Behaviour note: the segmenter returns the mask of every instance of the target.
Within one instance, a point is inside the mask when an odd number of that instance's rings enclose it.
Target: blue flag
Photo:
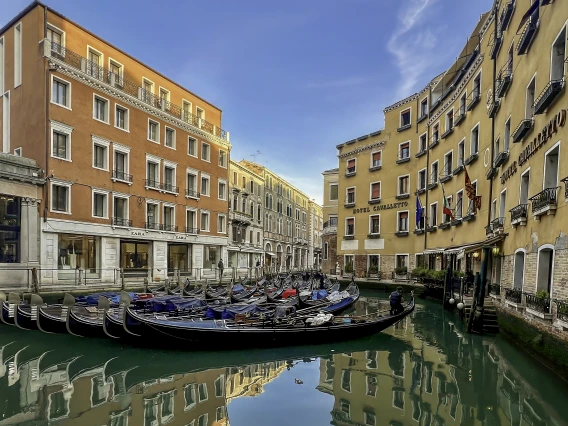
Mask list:
[[[418,196],[416,196],[416,223],[417,227],[420,227],[420,223],[423,216],[424,209],[422,207]]]

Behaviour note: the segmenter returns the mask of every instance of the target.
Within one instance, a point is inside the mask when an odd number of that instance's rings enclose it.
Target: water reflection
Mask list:
[[[568,416],[564,402],[568,394],[565,386],[505,341],[464,334],[437,305],[422,302],[413,315],[381,335],[342,344],[272,350],[182,353],[124,348],[114,342],[79,339],[69,336],[48,336],[34,332],[23,333],[12,327],[0,327],[0,425],[38,424],[115,426],[138,425],[150,426],[171,425],[194,426],[229,425],[231,417],[240,420],[241,400],[253,401],[247,407],[256,424],[289,424],[290,419],[275,407],[268,419],[265,411],[257,416],[267,394],[286,400],[290,397],[290,386],[303,385],[303,396],[322,402],[311,407],[328,419],[323,424],[376,426],[425,425],[561,425]],[[356,308],[357,314],[378,308],[377,300],[362,298]],[[312,370],[317,376],[313,383],[308,380]],[[299,374],[305,382],[293,384]]]

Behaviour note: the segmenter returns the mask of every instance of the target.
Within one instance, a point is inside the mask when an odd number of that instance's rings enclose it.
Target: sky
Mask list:
[[[223,111],[222,128],[230,132],[231,158],[255,160],[278,174],[321,204],[323,197],[323,171],[338,166],[336,145],[383,128],[383,108],[422,89],[433,77],[448,68],[456,58],[483,13],[491,8],[492,0],[164,0],[157,1],[143,0],[44,0],[46,4],[217,106]],[[0,0],[0,25],[6,23],[32,0]]]

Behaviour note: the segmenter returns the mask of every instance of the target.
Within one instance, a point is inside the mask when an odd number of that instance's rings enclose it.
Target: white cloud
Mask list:
[[[430,75],[428,71],[430,67],[438,62],[435,49],[438,44],[438,40],[433,30],[427,26],[423,25],[428,11],[438,0],[408,0],[404,5],[404,10],[399,16],[400,27],[392,36],[387,45],[389,52],[395,56],[402,78],[396,94],[399,99],[410,95],[416,90],[416,86],[424,75]]]

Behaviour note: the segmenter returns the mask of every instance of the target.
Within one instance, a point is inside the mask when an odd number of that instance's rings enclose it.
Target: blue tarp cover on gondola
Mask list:
[[[115,292],[105,292],[101,293],[97,293],[85,296],[77,296],[75,299],[76,303],[81,303],[86,304],[90,306],[96,306],[100,297],[105,297],[109,299],[112,304],[116,304],[120,303],[120,294]],[[136,300],[137,296],[133,293],[129,293],[129,295],[132,300]]]
[[[331,305],[321,310],[329,312],[334,312],[343,308],[347,306],[353,302],[353,297],[349,297],[344,299],[337,303]]]
[[[232,292],[234,293],[238,293],[244,291],[245,289],[241,284],[237,284],[232,287]]]
[[[174,311],[177,309],[193,309],[205,306],[206,302],[200,299],[190,299],[184,298],[180,296],[163,296],[150,299],[146,302],[145,307],[146,309],[150,309],[154,312],[169,312]]]
[[[245,313],[253,314],[267,311],[267,309],[258,306],[253,304],[251,305],[236,305],[217,307],[208,307],[205,317],[208,319],[234,319],[235,315],[240,314],[247,314]]]
[[[319,291],[314,291],[312,294],[312,300],[316,300],[323,299],[328,296],[328,294],[326,290],[317,290]]]

